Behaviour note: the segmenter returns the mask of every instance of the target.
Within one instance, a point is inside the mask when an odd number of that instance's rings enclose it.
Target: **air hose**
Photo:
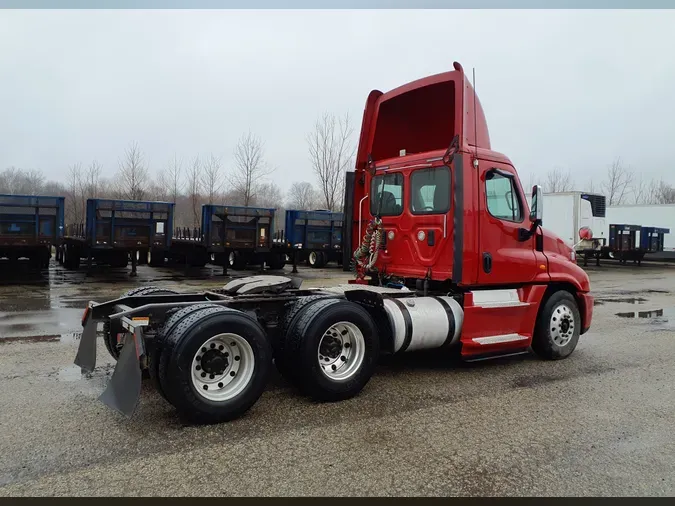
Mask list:
[[[354,257],[357,275],[357,279],[363,279],[366,273],[372,269],[376,262],[379,250],[383,243],[383,232],[381,220],[376,216],[368,225],[361,244],[354,253]]]

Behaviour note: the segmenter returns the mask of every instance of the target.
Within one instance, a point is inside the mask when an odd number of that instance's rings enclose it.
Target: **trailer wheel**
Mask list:
[[[232,251],[229,255],[228,259],[230,267],[235,270],[243,270],[246,266],[248,262],[244,255],[238,251]]]
[[[581,316],[575,298],[567,291],[561,290],[552,294],[545,302],[538,317],[532,343],[532,348],[540,357],[551,360],[563,359],[569,356],[576,347],[579,339],[581,327]]]
[[[337,401],[350,398],[358,394],[366,385],[374,372],[379,354],[380,346],[377,329],[372,319],[366,310],[357,304],[343,299],[316,300],[305,306],[290,327],[284,351],[285,359],[296,371],[297,385],[307,394],[318,401]]]
[[[212,307],[196,311],[184,317],[167,336],[161,358],[159,371],[161,384],[170,401],[184,417],[198,423],[218,423],[232,420],[241,416],[250,409],[263,393],[270,371],[272,356],[271,347],[263,330],[255,319],[240,311],[222,307]]]
[[[285,255],[278,253],[273,253],[269,257],[268,265],[271,270],[280,270],[284,267],[286,262]]]
[[[316,268],[322,268],[326,263],[327,259],[325,253],[321,251],[311,251],[308,256],[308,263],[311,267]]]
[[[150,260],[149,265],[152,267],[162,267],[164,264],[165,254],[164,256],[164,251],[157,249],[152,249],[150,252]]]
[[[118,360],[123,344],[118,344],[116,334],[115,336],[111,335],[110,328],[110,322],[108,320],[103,323],[103,338],[106,348],[114,360]],[[172,290],[149,286],[151,287],[137,287],[126,292],[120,297],[128,297],[136,295],[145,295],[154,294],[158,295],[163,294],[170,295],[178,293]]]
[[[317,300],[332,298],[331,296],[323,295],[311,295],[300,298],[296,301],[288,304],[287,309],[282,323],[282,327],[274,359],[275,365],[282,376],[292,384],[297,385],[298,378],[296,373],[297,371],[294,367],[293,360],[288,360],[284,353],[285,344],[288,339],[288,334],[291,327],[299,313],[304,308],[310,303]]]

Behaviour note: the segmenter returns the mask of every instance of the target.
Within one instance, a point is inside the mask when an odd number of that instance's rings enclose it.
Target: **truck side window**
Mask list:
[[[486,178],[486,191],[487,207],[490,214],[496,218],[503,220],[517,222],[521,222],[523,218],[522,205],[518,189],[515,184],[513,176],[505,175],[501,172],[494,170],[487,173]]]
[[[436,168],[415,170],[411,175],[411,200],[410,205],[412,214],[443,214],[448,212],[450,207],[450,171],[448,167],[444,166]]]
[[[374,216],[378,214],[378,210],[381,216],[394,216],[402,214],[403,204],[403,177],[402,173],[391,173],[389,174],[376,176],[372,179],[370,195],[370,213]]]

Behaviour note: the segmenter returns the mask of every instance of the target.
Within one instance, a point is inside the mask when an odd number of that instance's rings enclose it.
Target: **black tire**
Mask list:
[[[125,253],[112,256],[108,262],[109,266],[113,268],[127,268],[129,261],[129,256],[125,251]]]
[[[314,301],[333,297],[325,295],[312,295],[303,297],[295,301],[288,304],[281,327],[281,331],[275,352],[274,361],[275,365],[282,376],[293,385],[298,386],[299,379],[294,366],[293,360],[288,360],[284,353],[285,343],[288,338],[289,330],[300,312],[303,309],[310,303]]]
[[[532,349],[542,358],[550,360],[557,360],[566,358],[573,352],[577,345],[582,324],[580,314],[577,303],[573,295],[566,291],[562,290],[554,293],[545,301],[539,312],[532,343]],[[566,343],[564,337],[562,343],[556,342],[561,340],[561,333],[570,334]],[[568,323],[572,322],[571,329]],[[567,320],[568,324],[563,323]]]
[[[228,259],[229,264],[232,269],[237,270],[244,270],[248,262],[245,256],[241,252],[237,251],[234,251],[229,254]]]
[[[325,264],[325,254],[321,251],[310,251],[307,257],[307,262],[310,267],[315,268],[322,268]]]
[[[154,340],[154,344],[149,353],[149,374],[155,388],[166,401],[171,403],[164,391],[159,376],[160,361],[163,349],[166,338],[174,329],[181,320],[194,312],[210,307],[222,307],[217,305],[209,303],[196,304],[181,308],[175,308],[167,312],[165,321],[158,330]]]
[[[117,337],[110,334],[110,321],[105,321],[103,325],[103,338],[106,348],[114,360],[117,360],[121,351],[117,343]],[[135,295],[164,294],[174,294],[178,293],[172,290],[149,286],[151,287],[138,287],[130,290],[121,295],[121,297],[127,297]]]
[[[149,265],[152,267],[162,267],[164,264],[164,251],[154,249],[150,251],[150,258]]]
[[[268,263],[270,270],[279,270],[283,269],[286,263],[285,255],[278,253],[274,253],[269,256]]]
[[[226,422],[238,418],[251,408],[263,393],[270,373],[272,357],[271,347],[263,330],[255,319],[240,311],[222,307],[212,307],[202,309],[182,318],[172,331],[168,333],[161,356],[159,370],[159,379],[166,396],[184,418],[197,423],[205,424]],[[216,401],[205,398],[193,383],[192,378],[193,358],[206,341],[224,331],[236,334],[250,346],[254,365],[251,378],[239,393],[227,400]]]
[[[290,327],[284,349],[284,359],[294,370],[293,374],[300,389],[315,400],[328,402],[344,400],[356,396],[366,385],[374,372],[379,355],[380,347],[377,329],[368,312],[358,304],[342,299],[315,300],[306,305],[295,318]],[[340,381],[328,377],[323,371],[318,358],[319,346],[325,333],[330,327],[339,322],[347,322],[355,325],[363,336],[363,360],[351,376]]]

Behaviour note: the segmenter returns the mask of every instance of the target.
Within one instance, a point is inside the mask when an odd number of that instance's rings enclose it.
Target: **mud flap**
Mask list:
[[[133,336],[128,336],[122,349],[115,368],[105,391],[100,395],[99,400],[109,407],[128,417],[133,415],[139,400],[142,383],[142,372],[140,366],[140,356],[144,354],[143,340],[140,328],[137,328]]]
[[[84,325],[83,330],[74,364],[81,367],[83,373],[92,373],[96,364],[96,348],[97,326],[98,322],[92,319],[90,314],[89,314]]]

